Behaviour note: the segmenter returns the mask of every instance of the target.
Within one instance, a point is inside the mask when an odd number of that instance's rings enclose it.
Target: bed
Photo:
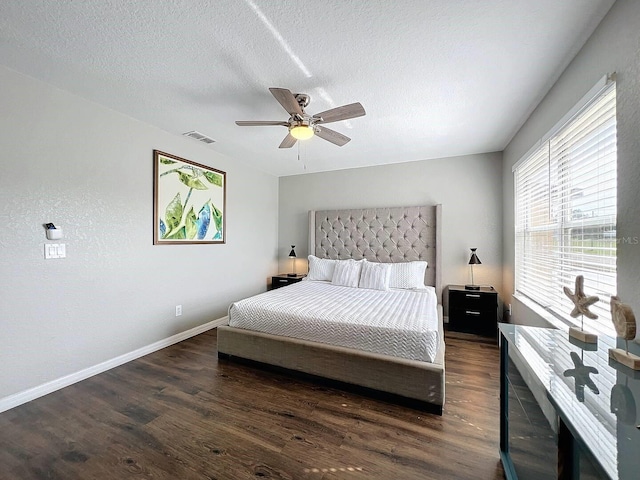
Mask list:
[[[218,326],[218,354],[220,358],[237,358],[335,381],[350,385],[441,414],[445,391],[444,342],[441,299],[440,245],[441,205],[416,207],[309,211],[309,251],[315,262],[347,260],[338,264],[342,267],[358,262],[370,269],[397,269],[425,263],[423,288],[406,290],[394,288],[381,292],[335,285],[326,281],[304,281],[234,303],[230,308],[231,326]],[[382,311],[387,300],[395,296],[399,297],[402,308],[390,310],[377,327],[356,334],[353,326],[372,311]],[[429,328],[415,328],[411,320],[398,327],[408,311],[423,315],[425,303],[432,303],[433,318],[426,320]],[[298,302],[287,313],[279,310],[290,298]],[[338,310],[323,311],[323,307],[312,302],[313,297]],[[318,338],[312,333],[315,321],[326,336]],[[259,310],[257,304],[266,302],[270,311]],[[312,320],[315,312],[325,312],[317,314],[325,321]],[[311,327],[299,320],[311,317]],[[351,316],[355,304],[363,308]],[[261,322],[270,324],[269,328],[261,327]],[[374,266],[379,263],[392,265]]]

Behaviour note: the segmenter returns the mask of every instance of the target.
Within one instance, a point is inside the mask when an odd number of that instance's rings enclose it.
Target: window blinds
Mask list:
[[[573,292],[576,275],[583,275],[585,279],[585,294],[599,296],[600,300],[590,309],[600,317],[596,320],[584,319],[586,329],[599,333],[616,335],[610,320],[609,297],[616,294],[616,190],[617,168],[616,141],[616,99],[615,82],[610,82],[569,121],[519,163],[514,170],[515,194],[515,289],[571,324],[580,324],[580,318],[574,319],[569,316],[573,306],[562,290],[565,285]]]

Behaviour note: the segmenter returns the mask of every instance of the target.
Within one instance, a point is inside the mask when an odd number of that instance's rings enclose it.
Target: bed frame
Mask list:
[[[431,363],[400,358],[226,326],[218,327],[218,357],[223,358],[239,358],[377,391],[442,415],[445,389],[444,340],[442,309],[441,260],[441,205],[432,206],[316,211],[309,211],[309,253],[321,258],[342,259],[366,259],[374,262],[393,263],[420,260],[428,261],[424,284],[435,286],[438,302],[440,344],[435,361]]]

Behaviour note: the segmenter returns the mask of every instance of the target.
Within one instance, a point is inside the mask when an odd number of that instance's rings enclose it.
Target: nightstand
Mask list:
[[[491,287],[482,287],[478,290],[467,290],[464,286],[458,285],[449,285],[449,330],[487,335],[496,336],[497,332],[497,320],[498,298],[497,291]]]
[[[275,289],[296,283],[301,281],[306,275],[298,274],[295,276],[289,276],[286,274],[279,274],[275,276],[272,276],[272,280],[271,289]]]

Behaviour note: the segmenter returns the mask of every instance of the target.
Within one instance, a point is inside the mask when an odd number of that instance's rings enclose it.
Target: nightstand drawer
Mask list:
[[[455,304],[461,308],[463,307],[474,310],[485,309],[495,309],[497,306],[497,294],[470,290],[466,290],[462,291],[458,290],[450,290],[450,303]]]
[[[451,330],[457,331],[490,335],[496,335],[497,331],[497,313],[495,308],[492,310],[486,310],[464,309],[454,308],[449,310],[449,325]]]
[[[279,286],[288,285],[295,282],[293,282],[286,278],[277,277],[273,277],[272,280],[272,284],[274,287]]]
[[[280,274],[282,275],[272,276],[271,289],[279,288],[299,282],[306,276],[304,275],[289,276],[285,274]]]

